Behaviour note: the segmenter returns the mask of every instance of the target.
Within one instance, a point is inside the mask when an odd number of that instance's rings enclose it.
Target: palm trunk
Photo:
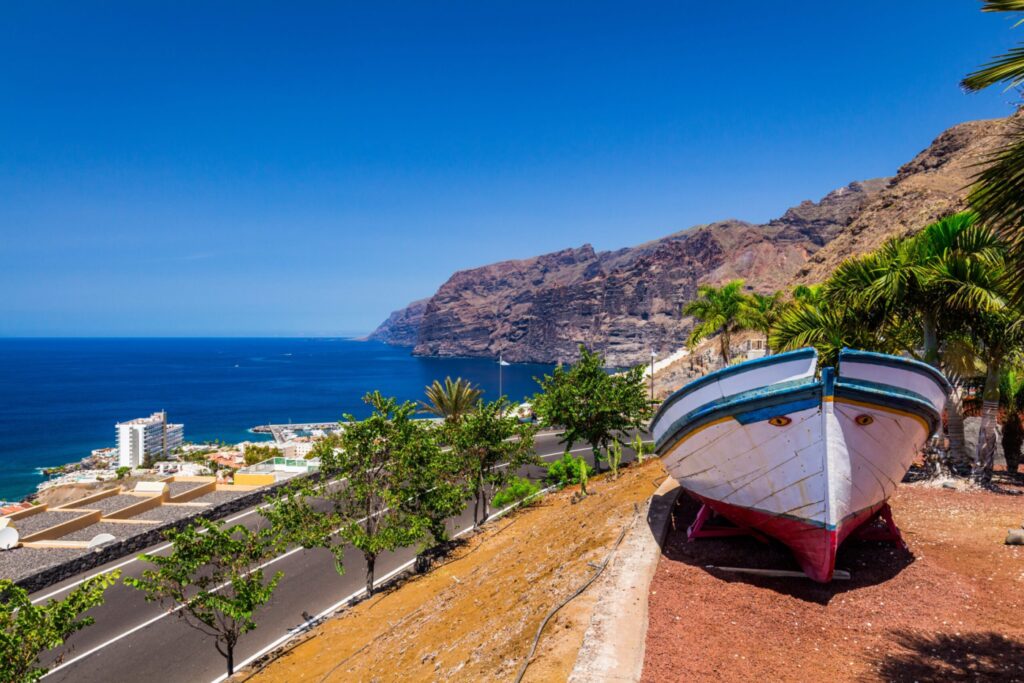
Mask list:
[[[731,360],[730,353],[731,339],[729,333],[723,330],[720,341],[720,350],[723,366],[728,366]]]
[[[983,482],[987,482],[991,480],[997,441],[996,429],[998,413],[999,381],[1001,358],[995,357],[989,360],[983,394],[982,416],[979,431],[973,471],[974,475]]]
[[[934,314],[927,311],[922,317],[922,327],[923,341],[924,361],[934,367],[938,368],[939,363],[937,326]]]
[[[970,457],[967,452],[965,440],[962,393],[959,384],[953,382],[950,392],[947,397],[947,420],[949,447],[947,458],[947,464],[965,466],[970,462]]]

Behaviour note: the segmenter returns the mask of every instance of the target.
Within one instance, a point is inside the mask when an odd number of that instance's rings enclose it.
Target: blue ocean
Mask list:
[[[360,397],[372,389],[401,399],[420,400],[428,383],[446,376],[467,378],[484,390],[486,399],[498,397],[499,367],[495,360],[416,358],[408,350],[375,342],[325,338],[214,338],[30,339],[0,338],[0,500],[16,500],[32,492],[43,479],[37,468],[77,461],[95,448],[115,445],[115,423],[165,409],[171,421],[185,424],[185,440],[196,442],[219,439],[231,442],[262,438],[247,431],[257,424],[339,420],[347,412],[361,417],[369,412]],[[514,364],[501,368],[503,393],[515,401],[531,395],[538,389],[533,378],[551,370],[549,365]]]

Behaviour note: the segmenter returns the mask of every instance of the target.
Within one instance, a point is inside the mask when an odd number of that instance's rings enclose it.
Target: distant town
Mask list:
[[[234,444],[216,441],[196,444],[185,441],[185,424],[170,422],[166,411],[157,411],[146,417],[139,417],[116,423],[116,446],[93,449],[90,454],[78,462],[42,469],[47,478],[28,499],[32,500],[47,489],[70,484],[90,484],[133,476],[216,476],[218,483],[233,484],[240,475],[243,481],[254,472],[266,472],[275,459],[308,461],[300,469],[316,468],[318,462],[312,456],[315,443],[339,429],[337,423],[318,423],[256,426],[251,430],[255,433],[272,435],[273,441],[244,441]]]

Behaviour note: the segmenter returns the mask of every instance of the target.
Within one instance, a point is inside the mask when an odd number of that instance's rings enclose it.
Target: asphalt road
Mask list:
[[[53,667],[45,679],[52,683],[114,683],[143,680],[166,682],[204,683],[223,679],[226,670],[225,661],[214,648],[213,641],[155,603],[146,603],[140,592],[119,583],[107,591],[104,604],[88,612],[97,623],[73,635],[61,649],[43,657],[48,664],[63,655],[62,662]],[[303,612],[318,618],[360,594],[365,584],[365,569],[359,552],[352,550],[345,554],[345,575],[337,574],[329,551],[295,548],[269,561],[264,568],[268,575],[280,570],[285,574],[270,602],[256,613],[257,629],[242,636],[235,653],[236,669],[280,643],[304,625]],[[119,568],[123,577],[138,576],[149,566],[132,555],[33,594],[33,603],[63,596],[88,576]],[[415,547],[378,557],[376,571],[378,582],[406,569],[415,556]],[[548,462],[563,454],[556,434],[541,434],[535,441],[537,453]],[[266,523],[254,507],[227,518],[228,523],[241,523],[252,528]],[[472,526],[472,506],[447,523],[453,535]],[[543,469],[531,466],[519,474],[536,480],[543,477]],[[590,448],[578,447],[572,453],[590,458]],[[166,552],[166,543],[147,549],[146,553]],[[633,452],[624,448],[624,461],[632,460]]]

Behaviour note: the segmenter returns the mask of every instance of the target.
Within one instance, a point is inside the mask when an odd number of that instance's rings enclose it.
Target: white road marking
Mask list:
[[[291,629],[285,634],[236,665],[236,671],[279,646],[295,636],[316,626],[325,618],[351,600],[367,592],[363,588],[338,601],[320,612],[302,626]],[[408,569],[415,564],[415,558],[396,568],[379,579],[381,583]],[[510,510],[518,507],[520,503],[516,503],[496,512],[488,518],[489,522],[497,519]],[[452,535],[456,538],[474,529],[472,525]],[[220,683],[227,678],[227,674],[222,674],[210,683]],[[536,495],[553,490],[553,486],[540,490]]]
[[[180,610],[182,605],[171,610],[166,611],[104,642],[77,656],[62,663],[48,672],[48,676],[107,647],[132,634]],[[95,576],[140,560],[138,555],[131,559],[121,563],[109,569],[94,574],[33,601],[35,603],[69,589]],[[263,568],[305,549],[299,546],[260,565],[254,570]],[[315,621],[366,590],[362,589],[340,601],[317,616]],[[415,559],[404,564],[382,577],[379,581],[384,581],[415,563]],[[225,521],[230,522],[253,513],[270,504],[265,504]],[[517,505],[517,503],[493,514],[489,519],[495,519]],[[566,451],[538,455],[542,459],[563,455]],[[238,665],[239,668],[261,655],[257,654]],[[153,550],[150,554],[171,546],[169,542]],[[590,451],[589,447],[580,447],[569,452]],[[465,533],[474,527],[471,526],[457,533],[456,537]],[[227,676],[221,676],[217,681],[223,680]],[[292,636],[290,634],[279,641]]]

